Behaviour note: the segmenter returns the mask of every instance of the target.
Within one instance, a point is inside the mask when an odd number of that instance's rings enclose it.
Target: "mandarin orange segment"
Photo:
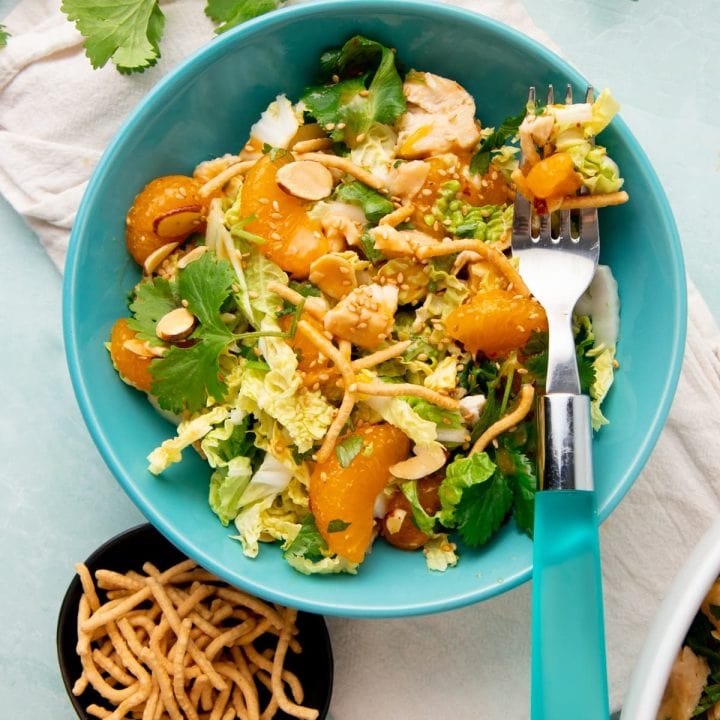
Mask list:
[[[153,379],[150,370],[150,365],[153,359],[152,357],[134,352],[131,348],[134,343],[139,343],[135,331],[130,328],[126,318],[118,319],[112,328],[109,349],[113,364],[123,381],[142,391],[149,392]]]
[[[567,153],[559,152],[542,160],[533,167],[527,175],[526,180],[529,189],[535,197],[543,199],[561,197],[575,193],[582,186],[582,181],[574,166],[573,160]]]
[[[248,231],[264,238],[266,242],[259,247],[265,255],[287,272],[298,278],[306,278],[309,273],[311,263],[329,251],[329,243],[321,228],[320,221],[309,217],[307,213],[310,204],[282,190],[276,179],[278,169],[293,160],[292,154],[284,153],[273,155],[269,153],[258,160],[246,175],[241,193],[241,210],[243,217],[254,217],[245,227]]]
[[[467,302],[456,308],[448,315],[445,324],[449,336],[459,341],[472,353],[480,351],[491,358],[500,357],[525,345],[534,331],[547,330],[547,321],[545,313],[539,303],[533,299],[514,294],[504,289],[493,289],[478,292]]]
[[[201,198],[198,193],[201,183],[198,179],[182,175],[160,176],[148,183],[136,197],[127,215],[126,222],[126,244],[129,252],[136,262],[142,266],[148,256],[166,244],[183,242],[192,232],[203,232],[210,198]],[[178,219],[182,217],[187,221],[192,215],[194,222],[179,223]],[[170,228],[175,228],[177,235],[168,234]]]
[[[336,452],[326,461],[316,465],[311,476],[309,488],[310,506],[319,531],[327,543],[330,551],[356,563],[362,562],[371,541],[374,521],[373,512],[375,501],[390,479],[389,468],[394,464],[407,458],[410,452],[410,442],[406,434],[392,425],[382,423],[361,427],[339,440],[339,444],[348,439],[349,435],[360,436],[362,443],[362,448],[346,468],[342,466]]]

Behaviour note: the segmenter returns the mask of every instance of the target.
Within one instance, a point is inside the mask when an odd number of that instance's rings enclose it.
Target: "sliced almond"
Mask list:
[[[149,344],[136,338],[131,338],[123,342],[123,347],[127,350],[138,356],[148,358],[158,357],[158,355],[154,352]]]
[[[164,315],[158,322],[156,326],[156,334],[161,339],[170,342],[174,342],[185,339],[190,335],[195,326],[196,322],[196,317],[184,307],[180,307],[173,310]]]
[[[446,461],[446,455],[442,446],[437,443],[420,446],[416,445],[414,449],[415,455],[408,459],[395,464],[390,467],[390,472],[394,477],[405,480],[416,480],[427,476],[442,468]]]
[[[143,264],[144,271],[147,275],[151,275],[161,264],[180,244],[176,242],[170,242],[160,247],[151,253],[145,260]]]
[[[160,238],[174,238],[192,233],[203,223],[202,212],[202,207],[196,204],[171,209],[156,217],[153,222],[153,230]]]
[[[284,165],[277,171],[276,180],[281,188],[294,196],[304,200],[314,201],[324,199],[332,193],[334,182],[332,175],[328,168],[315,161],[299,160]]]
[[[178,269],[183,269],[189,265],[192,262],[200,258],[209,248],[205,245],[199,245],[179,259],[177,265]]]

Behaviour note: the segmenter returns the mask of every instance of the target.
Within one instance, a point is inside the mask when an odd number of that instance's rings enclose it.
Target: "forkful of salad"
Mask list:
[[[609,716],[598,527],[592,468],[590,398],[581,392],[572,322],[573,309],[592,281],[598,264],[600,246],[597,207],[626,201],[627,194],[619,191],[595,196],[584,188],[570,151],[579,141],[594,144],[594,132],[571,118],[592,112],[593,92],[589,87],[584,103],[573,104],[569,85],[564,106],[558,106],[553,113],[535,114],[535,88],[530,89],[527,116],[520,130],[522,162],[514,178],[518,191],[515,202],[512,241],[513,256],[519,260],[519,274],[545,310],[548,320],[549,349],[545,391],[538,403],[539,474],[541,485],[535,499],[532,619],[531,720],[606,720]],[[565,115],[561,121],[566,137],[557,132],[558,112]],[[549,87],[547,108],[554,107],[553,87]],[[549,147],[551,133],[557,133]],[[544,147],[544,158],[537,146]]]

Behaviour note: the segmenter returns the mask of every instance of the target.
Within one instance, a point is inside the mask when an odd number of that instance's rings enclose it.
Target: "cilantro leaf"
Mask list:
[[[150,370],[154,380],[151,386],[151,392],[157,396],[160,407],[178,414],[186,409],[192,412],[202,409],[205,405],[208,397],[222,398],[227,387],[219,378],[219,356],[227,346],[228,341],[221,341],[217,338],[203,338],[189,347],[172,346],[167,354],[161,359],[152,363]]]
[[[516,525],[521,530],[532,536],[534,528],[534,500],[537,487],[537,478],[534,465],[527,456],[517,448],[510,447],[511,443],[504,439],[496,454],[496,460],[499,469],[505,476],[513,493]]]
[[[327,531],[329,533],[334,533],[341,532],[350,527],[351,523],[344,521],[341,519],[334,519],[329,521]]]
[[[320,65],[327,77],[335,75],[342,80],[328,85],[312,87],[306,91],[301,99],[310,114],[322,125],[332,125],[330,136],[337,142],[344,141],[347,132],[356,135],[367,132],[374,123],[392,124],[406,109],[401,78],[395,65],[395,55],[390,49],[375,41],[359,35],[350,39],[341,47],[327,51],[321,56]]]
[[[588,394],[591,386],[595,379],[594,357],[589,353],[593,350],[594,339],[586,325],[582,322],[575,330],[576,357],[581,388],[581,392]],[[525,365],[539,387],[544,389],[546,381],[548,356],[547,348],[548,339],[546,331],[534,331],[522,352],[526,355]]]
[[[588,353],[593,350],[595,340],[590,320],[587,316],[582,316],[577,326],[575,332],[576,353],[578,366],[578,370],[581,388],[581,392],[589,394],[591,386],[595,380],[596,374],[594,364],[594,357]]]
[[[360,452],[363,446],[363,442],[360,436],[351,434],[336,445],[335,451],[342,468],[346,468],[351,464],[353,460]]]
[[[323,559],[328,550],[327,544],[317,528],[313,514],[307,514],[302,522],[300,530],[293,541],[284,551],[284,557],[292,556],[305,558],[313,560]]]
[[[236,338],[220,318],[220,309],[231,293],[231,286],[235,277],[233,269],[226,260],[213,259],[212,253],[206,253],[179,273],[178,282],[179,294],[199,322],[189,339],[191,344],[184,346],[172,346],[165,356],[152,364],[151,371],[154,378],[150,391],[156,395],[161,408],[177,413],[187,410],[193,412],[204,407],[208,397],[222,398],[227,388],[220,376],[220,357]]]
[[[363,211],[369,222],[376,224],[381,218],[394,210],[392,202],[387,198],[359,181],[353,181],[339,185],[335,193],[335,198],[340,201],[359,206]]]
[[[204,13],[220,26],[215,31],[220,34],[237,25],[278,8],[279,4],[278,0],[208,0]]]
[[[465,543],[470,547],[478,547],[487,543],[503,523],[513,504],[513,493],[505,476],[500,472],[495,472],[488,480],[471,486],[464,491],[455,511],[458,532]]]
[[[521,113],[517,115],[508,117],[503,120],[499,127],[484,139],[471,161],[470,166],[471,173],[484,175],[488,171],[491,159],[491,152],[500,148],[514,136],[518,131],[520,125],[527,114],[525,108]]]
[[[2,24],[0,24],[0,47],[4,47],[7,43],[7,40],[10,35],[7,31],[5,26]]]
[[[217,258],[211,253],[205,253],[196,261],[187,265],[179,274],[178,287],[180,295],[187,303],[188,308],[198,319],[204,331],[212,329],[222,335],[226,336],[230,334],[220,317],[219,311],[231,291],[231,286],[235,279],[235,273],[229,262]]]
[[[133,316],[128,321],[129,327],[136,331],[140,339],[155,344],[160,342],[156,334],[156,324],[164,315],[180,306],[180,298],[175,283],[171,283],[163,278],[157,276],[150,280],[143,281],[137,286],[134,297],[129,306]]]
[[[76,26],[79,32],[83,35],[86,54],[94,68],[103,67],[110,59],[121,73],[141,72],[156,63],[160,56],[159,43],[163,34],[165,18],[156,0],[62,0],[61,9]]]

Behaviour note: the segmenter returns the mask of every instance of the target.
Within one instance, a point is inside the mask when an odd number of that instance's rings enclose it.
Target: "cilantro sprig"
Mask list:
[[[185,409],[195,411],[205,406],[208,397],[221,398],[227,389],[220,372],[220,357],[236,338],[235,334],[227,327],[220,316],[221,309],[232,292],[235,275],[231,266],[227,261],[213,258],[212,253],[205,253],[202,257],[190,264],[179,274],[177,282],[177,293],[188,309],[198,320],[198,325],[189,338],[189,344],[185,346],[172,346],[164,357],[151,365],[151,373],[155,379],[150,390],[157,396],[160,407],[178,414]],[[139,315],[142,322],[155,315],[164,300],[153,293],[151,304],[143,308]],[[140,299],[136,297],[136,306]]]
[[[164,31],[165,19],[157,0],[62,0],[61,9],[76,26],[83,37],[86,54],[94,69],[101,68],[111,61],[121,73],[142,72],[156,64],[161,56],[160,46]],[[278,8],[285,0],[206,0],[205,13],[216,25],[216,33],[221,33],[245,21]],[[0,45],[3,44],[3,33],[0,27]]]
[[[470,164],[470,171],[474,174],[484,175],[488,171],[490,164],[493,151],[499,149],[514,137],[513,136],[518,132],[519,127],[526,115],[526,109],[519,114],[505,118],[500,125],[489,135],[484,139],[479,148],[473,157]]]

